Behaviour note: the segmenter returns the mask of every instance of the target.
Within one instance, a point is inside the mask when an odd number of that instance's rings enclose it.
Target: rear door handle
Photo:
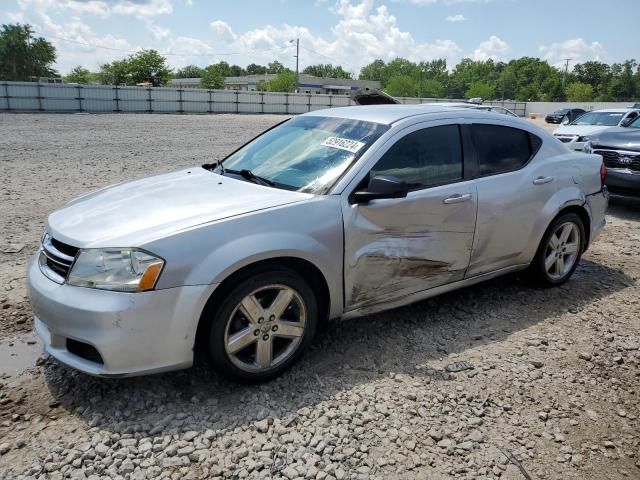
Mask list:
[[[451,196],[444,199],[443,202],[445,204],[452,204],[466,202],[471,200],[472,196],[471,194],[455,194]]]
[[[536,185],[541,185],[552,182],[554,179],[554,177],[544,177],[540,176],[533,180],[533,184]]]

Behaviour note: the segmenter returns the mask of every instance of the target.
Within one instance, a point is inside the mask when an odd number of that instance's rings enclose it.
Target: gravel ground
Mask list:
[[[516,274],[386,313],[331,325],[297,366],[282,377],[266,385],[251,387],[232,385],[200,366],[180,372],[123,380],[106,380],[87,377],[44,357],[19,377],[0,381],[0,478],[73,478],[285,478],[326,479],[367,478],[640,479],[640,202],[614,202],[606,229],[586,255],[571,281],[558,289],[534,289]],[[79,193],[112,183],[201,163],[220,157],[251,136],[283,118],[279,116],[69,115],[0,114],[0,173],[2,177],[0,217],[0,352],[31,328],[29,307],[25,300],[24,271],[29,254],[36,249],[46,215]],[[450,371],[455,363],[470,368],[459,372]]]

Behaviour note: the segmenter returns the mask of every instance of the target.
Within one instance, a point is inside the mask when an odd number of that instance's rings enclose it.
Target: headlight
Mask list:
[[[579,136],[577,140],[579,142],[585,142],[589,141],[590,137],[588,136]]]
[[[127,292],[139,292],[153,289],[164,265],[164,260],[149,253],[135,248],[107,248],[105,249],[88,249],[80,251],[74,263],[67,280],[68,284],[77,286],[100,289]]]
[[[590,141],[589,141],[584,145],[583,150],[586,153],[592,153],[593,151],[592,145]]]

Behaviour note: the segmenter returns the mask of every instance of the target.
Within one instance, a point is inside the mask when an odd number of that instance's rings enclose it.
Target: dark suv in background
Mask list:
[[[565,108],[553,112],[546,115],[545,120],[546,123],[559,124],[563,121],[564,118],[567,118],[569,123],[578,118],[578,117],[586,112],[585,110],[577,108]]]
[[[598,154],[602,156],[607,169],[606,185],[613,194],[640,197],[640,115],[631,123],[625,127],[613,127],[593,136],[585,147],[585,152]]]

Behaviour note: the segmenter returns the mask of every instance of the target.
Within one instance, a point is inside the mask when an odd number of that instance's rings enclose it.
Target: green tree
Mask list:
[[[129,70],[133,84],[152,81],[155,78],[159,79],[159,83],[163,85],[167,83],[171,75],[171,71],[166,63],[166,58],[160,55],[156,50],[151,49],[139,52],[130,56],[128,60]]]
[[[205,68],[200,78],[200,87],[208,89],[218,89],[223,88],[224,84],[225,76],[223,73],[225,69],[218,64],[213,64]]]
[[[443,84],[439,81],[435,79],[428,79],[419,83],[418,90],[418,94],[420,97],[433,98],[442,98],[445,92],[445,88]]]
[[[282,71],[273,79],[267,83],[267,90],[271,92],[294,92],[296,88],[297,84],[297,79],[295,73],[290,71]]]
[[[175,78],[200,78],[202,74],[204,69],[195,65],[187,65],[181,69],[177,70],[173,76]]]
[[[580,82],[574,82],[567,85],[566,89],[567,99],[574,102],[583,101],[589,101],[593,99],[593,89],[591,85]]]
[[[376,59],[371,63],[362,68],[358,78],[361,80],[369,80],[382,82],[384,76],[386,65],[384,61],[380,59]]]
[[[0,79],[14,81],[26,81],[41,77],[58,77],[57,73],[52,67],[56,59],[56,50],[54,46],[43,38],[34,38],[31,25],[11,24],[3,24],[0,33]]]
[[[64,77],[64,81],[67,83],[71,83],[86,84],[91,83],[94,79],[94,75],[87,69],[80,66],[76,66],[69,74]]]
[[[311,65],[305,68],[302,73],[306,74],[311,75],[319,77],[332,78],[352,79],[352,74],[346,71],[340,66],[334,66],[331,64],[318,64],[316,65]]]
[[[152,82],[157,79],[160,84],[166,84],[171,75],[171,71],[167,66],[165,57],[161,56],[156,50],[142,50],[142,51],[131,55],[127,58],[122,60],[117,60],[109,64],[102,65],[99,74],[100,81],[104,84],[120,84],[133,85],[146,82]]]
[[[266,74],[267,72],[267,67],[253,63],[247,66],[246,69],[247,74],[251,75],[262,74]]]
[[[131,85],[135,84],[131,80],[129,62],[125,59],[123,60],[117,60],[110,63],[101,65],[98,74],[98,79],[101,84],[108,85]]]
[[[282,63],[276,60],[268,64],[266,73],[273,74],[279,74],[290,70],[285,67]]]
[[[391,77],[384,88],[384,91],[390,95],[396,97],[416,97],[418,94],[418,86],[414,79],[408,75],[396,75]]]
[[[491,99],[493,98],[494,88],[493,86],[486,82],[479,81],[475,81],[470,85],[465,94],[467,98],[474,98]]]

